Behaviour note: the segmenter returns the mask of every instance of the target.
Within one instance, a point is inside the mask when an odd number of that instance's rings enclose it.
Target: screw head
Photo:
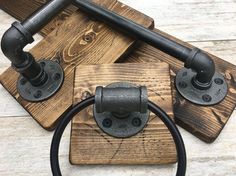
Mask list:
[[[22,85],[25,85],[27,82],[28,81],[24,78],[23,77],[20,81],[21,86]]]
[[[110,128],[112,125],[112,120],[107,118],[105,119],[104,119],[102,123],[105,128]]]
[[[45,67],[46,63],[44,62],[40,62],[40,65],[43,67]]]
[[[212,97],[210,95],[206,94],[202,96],[203,101],[206,102],[211,102],[212,101]]]
[[[56,73],[53,75],[53,79],[56,81],[60,79],[61,77],[62,76],[58,73]]]
[[[222,85],[224,82],[221,78],[217,78],[213,80],[215,81],[214,82],[218,85]]]
[[[39,90],[35,92],[34,95],[35,98],[40,98],[42,95],[42,91]]]
[[[83,39],[83,40],[87,42],[91,42],[93,39],[91,35],[89,34],[88,34],[84,36]]]
[[[182,81],[180,82],[179,83],[179,87],[183,88],[187,88],[187,83],[183,81]]]
[[[141,119],[139,118],[134,118],[132,121],[132,125],[136,127],[140,127],[142,123]]]

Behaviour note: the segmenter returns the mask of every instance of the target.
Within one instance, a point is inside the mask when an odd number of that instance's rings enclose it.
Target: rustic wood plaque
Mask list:
[[[19,95],[16,89],[16,82],[19,75],[11,68],[9,68],[1,75],[0,80],[2,84],[9,92],[32,116],[41,126],[48,130],[52,130],[55,126],[58,119],[70,108],[72,104],[73,94],[74,70],[75,67],[80,64],[86,65],[93,64],[112,63],[131,51],[135,43],[134,40],[120,33],[113,30],[109,27],[100,22],[93,20],[80,11],[77,11],[72,15],[57,28],[50,33],[47,37],[38,44],[30,51],[35,56],[36,60],[47,59],[57,60],[63,68],[65,73],[65,79],[62,88],[51,98],[49,100],[38,103],[33,103],[23,100]],[[96,0],[95,2],[112,10],[149,28],[153,28],[153,20],[139,12],[115,0]]]
[[[72,164],[163,164],[176,162],[176,152],[174,143],[168,130],[159,118],[152,114],[147,125],[142,132],[128,139],[118,139],[107,135],[98,127],[93,117],[93,107],[91,106],[79,114],[73,119],[72,124],[70,155],[70,160]],[[165,63],[153,63],[149,64],[118,64],[86,66],[78,66],[75,73],[74,94],[74,105],[89,96],[93,95],[97,86],[104,86],[116,82],[129,82],[138,86],[142,85],[147,86],[149,99],[157,104],[166,111],[169,116],[173,119],[172,102],[169,66]]]

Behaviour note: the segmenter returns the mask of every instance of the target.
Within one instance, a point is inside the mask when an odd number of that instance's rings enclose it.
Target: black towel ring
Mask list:
[[[50,156],[51,168],[53,176],[62,176],[59,164],[59,160],[58,157],[60,141],[64,131],[69,122],[71,121],[74,116],[85,108],[95,103],[95,97],[91,96],[74,106],[65,116],[60,122],[55,131],[52,141],[51,145]],[[176,176],[185,176],[186,170],[186,153],[184,143],[180,133],[176,126],[167,114],[159,107],[155,104],[149,100],[148,105],[148,109],[154,113],[156,115],[162,120],[169,130],[173,138],[176,145],[177,154],[178,158],[178,164]]]

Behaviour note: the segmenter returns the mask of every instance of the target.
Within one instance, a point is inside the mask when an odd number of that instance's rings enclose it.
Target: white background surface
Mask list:
[[[167,0],[163,1],[159,0],[122,0],[122,2],[138,10],[147,14],[155,19],[156,27],[179,38],[216,55],[236,65],[236,0]],[[43,130],[15,100],[8,94],[4,88],[0,84],[0,176],[25,175],[51,175],[50,167],[49,154],[52,133]],[[180,128],[180,130],[184,138],[188,155],[188,161],[187,176],[236,176],[236,112],[234,112],[228,123],[219,137],[214,143],[210,145],[204,143],[187,132]],[[165,176],[174,175],[176,169],[176,165],[155,166],[82,166],[78,167],[70,165],[68,160],[70,131],[70,125],[66,131],[61,145],[60,154],[61,167],[63,175],[98,176],[110,175],[119,176]],[[0,10],[0,38],[14,20],[14,19]],[[10,65],[10,63],[0,51],[0,74]],[[42,37],[38,35],[34,37],[36,41],[40,41]]]

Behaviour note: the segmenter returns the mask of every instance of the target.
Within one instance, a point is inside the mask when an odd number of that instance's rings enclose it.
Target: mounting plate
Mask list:
[[[40,64],[44,69],[48,77],[47,81],[44,85],[36,87],[32,85],[29,81],[21,75],[18,79],[17,84],[17,89],[21,97],[26,100],[32,102],[38,102],[43,101],[51,97],[52,96],[59,90],[63,83],[64,79],[64,72],[59,63],[55,61],[49,60],[43,60],[39,61]]]
[[[149,110],[145,113],[136,112],[132,112],[126,116],[124,117],[119,117],[115,114],[111,112],[109,112],[97,113],[95,106],[94,107],[94,117],[97,124],[102,131],[109,135],[113,137],[120,138],[128,138],[133,136],[142,131],[148,122],[149,118]],[[136,86],[129,83],[125,83],[121,82],[123,83],[114,83],[107,86],[105,87],[112,88],[121,88],[119,87],[127,88],[136,87]]]
[[[196,74],[192,69],[183,68],[178,72],[176,76],[175,83],[176,88],[178,91],[184,98],[193,103],[206,106],[218,104],[220,102],[225,98],[228,92],[228,87],[226,82],[222,74],[216,72],[212,79],[213,80],[211,85],[208,89],[202,90],[196,88],[193,84],[193,80]]]

